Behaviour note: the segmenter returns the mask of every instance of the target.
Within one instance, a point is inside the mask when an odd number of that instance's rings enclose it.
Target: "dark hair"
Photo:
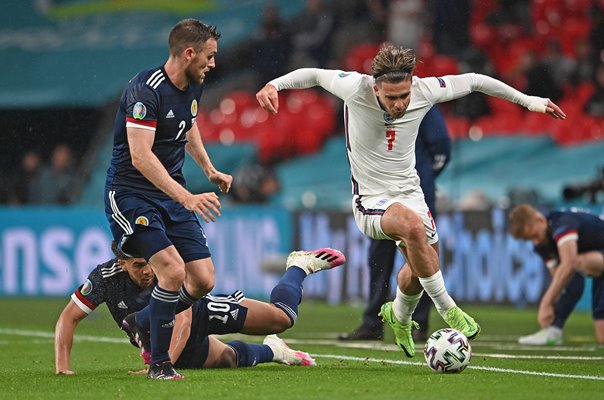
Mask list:
[[[126,261],[132,258],[133,258],[125,253],[119,249],[115,240],[113,242],[112,240],[111,248],[114,255],[120,260]]]
[[[411,78],[414,69],[416,64],[416,56],[413,50],[411,49],[389,45],[384,45],[379,51],[372,61],[372,74],[376,82],[383,82],[396,83]]]
[[[218,40],[221,35],[215,26],[207,25],[196,19],[189,18],[180,21],[173,27],[170,33],[168,42],[170,51],[172,55],[179,55],[186,47],[192,47],[199,51],[204,43],[211,38]]]

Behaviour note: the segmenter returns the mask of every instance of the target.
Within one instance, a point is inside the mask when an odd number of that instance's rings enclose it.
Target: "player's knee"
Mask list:
[[[281,312],[276,317],[272,325],[274,330],[275,335],[276,334],[281,333],[293,327],[295,323],[295,321],[289,318],[285,313]]]

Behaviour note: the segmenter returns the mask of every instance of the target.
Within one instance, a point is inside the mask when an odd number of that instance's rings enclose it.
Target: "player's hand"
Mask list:
[[[562,120],[566,119],[566,115],[561,109],[561,108],[554,103],[549,99],[546,108],[546,113],[557,119],[562,119]]]
[[[71,371],[73,370],[65,369],[67,370],[62,370],[56,371],[56,375],[74,375],[76,374],[75,371]]]
[[[230,189],[233,179],[231,175],[225,174],[220,172],[216,172],[209,175],[208,178],[211,182],[219,186],[220,191],[227,194]]]
[[[543,327],[551,326],[554,321],[555,317],[554,309],[553,305],[542,303],[540,305],[538,313],[538,322],[542,328]]]
[[[267,84],[256,94],[256,98],[261,107],[266,111],[276,116],[279,107],[278,96],[278,92],[274,86]]]
[[[195,194],[190,194],[182,204],[187,210],[195,212],[206,222],[210,221],[215,222],[216,220],[216,216],[221,216],[220,211],[221,206],[218,197],[214,192],[207,192],[209,193]]]

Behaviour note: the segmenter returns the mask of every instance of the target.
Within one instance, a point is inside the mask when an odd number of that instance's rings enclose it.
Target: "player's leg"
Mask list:
[[[602,345],[604,345],[604,273],[592,279],[592,314],[594,321],[594,328],[597,342]]]
[[[207,294],[213,289],[215,281],[214,272],[214,267],[203,229],[195,215],[179,205],[171,208],[170,216],[174,219],[166,223],[166,233],[176,248],[184,263],[185,272],[185,276],[183,284],[179,289],[179,299],[176,311],[178,313],[188,308],[200,298]]]
[[[154,289],[148,306],[135,316],[131,315],[124,321],[123,326],[130,336],[138,342],[142,352],[147,354],[151,350],[151,361],[157,366],[162,365],[156,372],[152,366],[148,376],[164,379],[173,379],[181,377],[170,365],[163,365],[170,362],[168,351],[172,330],[175,309],[178,299],[178,293],[184,278],[184,263],[166,234],[160,204],[157,200],[143,195],[107,190],[105,200],[105,210],[115,240],[120,250],[127,254],[139,256],[148,260],[159,282]]]
[[[252,335],[264,335],[280,333],[292,327],[292,323],[290,317],[283,309],[276,306],[273,304],[247,298],[241,302],[242,306],[247,307],[247,311],[246,318],[240,333]]]
[[[295,324],[298,314],[298,306],[302,298],[302,283],[308,275],[323,270],[334,268],[346,262],[345,256],[340,251],[328,248],[324,248],[311,251],[297,251],[291,252],[287,259],[286,266],[286,271],[272,291],[270,297],[270,302],[287,314],[290,320],[291,326]]]
[[[369,297],[368,302],[363,314],[363,321],[361,325],[349,334],[340,336],[340,340],[379,340],[383,339],[383,323],[378,315],[381,307],[387,300],[391,294],[390,280],[394,267],[394,262],[397,251],[397,247],[394,241],[390,240],[385,240],[371,239],[369,247],[368,262],[370,278],[369,287]]]

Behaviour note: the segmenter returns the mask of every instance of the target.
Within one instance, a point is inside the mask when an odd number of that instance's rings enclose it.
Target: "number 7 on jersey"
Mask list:
[[[393,142],[395,141],[396,137],[396,132],[393,126],[387,126],[386,129],[387,149],[388,151],[392,151],[393,147]]]

